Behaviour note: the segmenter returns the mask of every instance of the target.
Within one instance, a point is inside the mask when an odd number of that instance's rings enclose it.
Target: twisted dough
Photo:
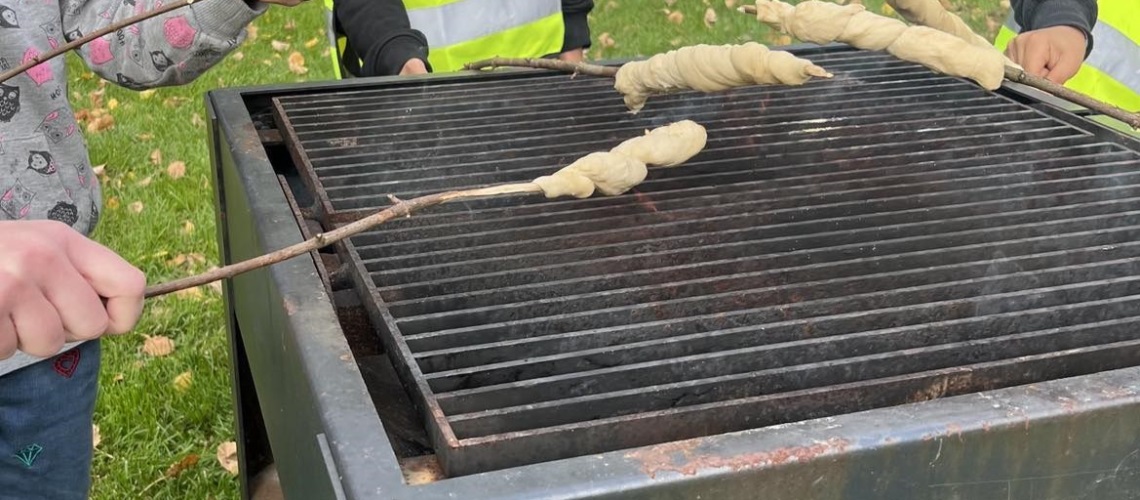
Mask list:
[[[920,64],[940,73],[972,79],[988,90],[995,90],[1000,86],[1004,76],[1004,57],[997,50],[986,50],[953,35],[925,26],[909,26],[902,21],[869,12],[861,4],[841,5],[815,0],[806,0],[794,6],[778,0],[756,0],[757,20],[778,28],[783,32],[802,41],[822,45],[838,41],[864,50],[883,50],[900,59]]]
[[[647,166],[668,167],[679,165],[699,153],[706,145],[707,133],[704,127],[690,120],[684,120],[648,131],[644,135],[626,140],[607,152],[595,152],[587,155],[551,175],[539,177],[533,181],[549,199],[567,195],[579,198],[590,197],[595,190],[610,196],[622,194],[643,181],[647,175]]]
[[[975,32],[957,15],[945,9],[939,0],[886,0],[886,3],[899,13],[902,17],[912,24],[926,26],[951,34],[985,50],[998,51],[993,45]],[[1021,67],[1003,55],[1006,64],[1019,68]]]
[[[690,89],[706,92],[713,92],[751,84],[782,84],[801,85],[813,77],[831,78],[831,74],[810,62],[783,51],[772,51],[760,43],[751,42],[741,45],[700,45],[690,46],[655,55],[647,60],[627,63],[621,66],[616,75],[615,89],[623,95],[625,103],[630,110],[635,113],[642,108],[651,94]]]

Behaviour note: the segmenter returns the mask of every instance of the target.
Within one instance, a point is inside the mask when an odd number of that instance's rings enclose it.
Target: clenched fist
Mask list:
[[[1005,52],[1010,59],[1023,67],[1028,74],[1045,78],[1058,84],[1063,84],[1077,73],[1086,55],[1087,41],[1083,32],[1075,28],[1067,26],[1054,26],[1023,33],[1011,40]]]
[[[0,221],[0,359],[8,359],[18,350],[37,357],[47,357],[57,354],[65,342],[94,339],[105,334],[122,334],[133,328],[142,312],[146,281],[143,273],[110,250],[61,223],[50,221]]]

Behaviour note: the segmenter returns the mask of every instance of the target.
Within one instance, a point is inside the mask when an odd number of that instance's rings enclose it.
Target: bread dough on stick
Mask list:
[[[690,120],[684,120],[648,131],[644,135],[624,141],[610,151],[590,153],[551,175],[539,177],[532,182],[541,188],[546,197],[553,198],[569,195],[578,198],[590,197],[595,190],[609,196],[625,193],[646,179],[649,165],[660,167],[672,167],[685,162],[703,150],[707,142],[707,133],[704,127]]]
[[[757,20],[778,28],[784,33],[803,41],[820,45],[839,42],[866,50],[883,50],[900,59],[920,64],[940,73],[972,79],[989,91],[999,88],[1004,77],[1004,56],[996,50],[986,50],[953,35],[925,26],[909,26],[902,21],[869,12],[860,4],[841,5],[817,0],[805,0],[793,6],[779,0],[756,0]]]
[[[947,10],[939,0],[886,0],[886,3],[910,23],[930,27],[951,34],[985,50],[999,51],[988,41],[976,33],[957,15]],[[1006,64],[1019,68],[1021,67],[1002,54]]]
[[[754,84],[776,84],[801,85],[813,77],[831,78],[832,74],[806,60],[782,51],[772,51],[762,44],[750,42],[740,45],[701,45],[689,46],[655,55],[648,59],[624,64],[618,69],[614,88],[623,95],[626,106],[635,113],[641,109],[651,94],[685,90],[713,92]]]

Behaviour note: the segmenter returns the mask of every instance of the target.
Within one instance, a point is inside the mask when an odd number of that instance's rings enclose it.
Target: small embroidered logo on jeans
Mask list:
[[[59,355],[54,361],[53,366],[54,370],[62,376],[70,379],[78,367],[80,356],[79,348],[76,348]]]
[[[13,456],[16,458],[27,467],[30,468],[34,463],[43,449],[39,444],[33,444],[26,447]]]

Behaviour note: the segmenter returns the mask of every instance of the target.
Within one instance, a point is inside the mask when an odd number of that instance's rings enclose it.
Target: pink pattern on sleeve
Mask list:
[[[38,87],[53,79],[53,72],[49,62],[45,62],[37,65],[26,71],[26,74],[35,82]],[[30,62],[39,56],[39,52],[33,47],[27,49],[23,57],[22,64]]]
[[[104,64],[112,60],[113,56],[110,45],[110,41],[105,37],[101,37],[95,39],[88,43],[89,58],[92,63],[98,65]]]
[[[172,47],[180,49],[187,49],[191,47],[197,33],[185,16],[180,15],[166,20],[164,24],[164,33],[167,41]]]

